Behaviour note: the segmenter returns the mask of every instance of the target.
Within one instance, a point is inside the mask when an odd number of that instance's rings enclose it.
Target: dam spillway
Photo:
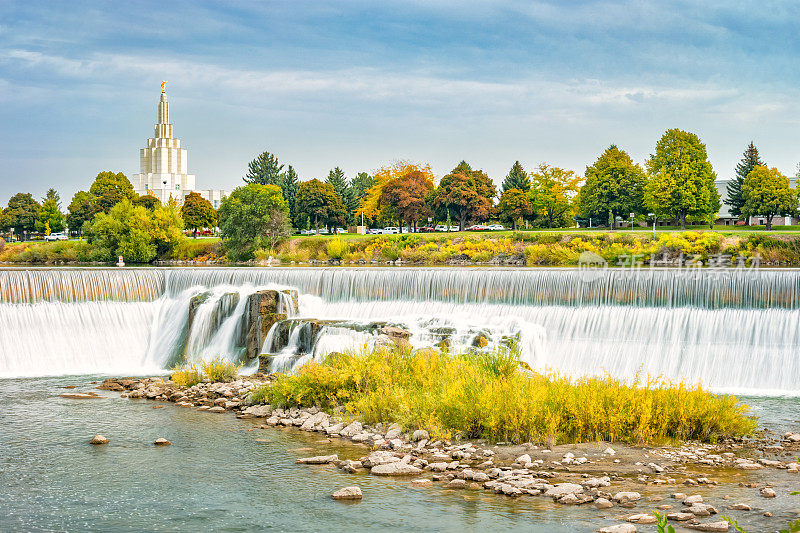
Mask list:
[[[626,379],[638,374],[702,383],[712,389],[753,394],[800,394],[800,270],[743,269],[682,271],[666,269],[614,269],[589,273],[576,269],[310,267],[306,268],[258,268],[0,269],[0,377],[100,373],[153,373],[179,360],[188,342],[194,355],[238,358],[235,332],[241,317],[236,305],[226,307],[224,317],[207,311],[209,324],[194,324],[191,336],[187,330],[190,298],[207,291],[209,307],[228,293],[244,297],[262,288],[295,288],[300,292],[299,317],[364,322],[380,320],[400,324],[411,332],[414,346],[431,344],[437,339],[431,332],[447,328],[462,345],[477,333],[518,338],[522,356],[531,366],[576,376],[605,373]],[[338,350],[347,343],[340,328],[331,328],[331,335],[319,345]]]

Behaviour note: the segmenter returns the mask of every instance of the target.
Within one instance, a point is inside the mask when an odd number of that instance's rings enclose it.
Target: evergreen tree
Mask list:
[[[65,215],[61,212],[60,195],[51,187],[47,192],[41,207],[38,212],[35,224],[35,229],[47,235],[51,232],[62,232],[65,228]]]
[[[353,215],[358,206],[355,202],[353,192],[343,171],[338,166],[331,170],[325,183],[330,184],[341,199],[345,209],[346,215],[346,224],[352,223]]]
[[[728,182],[726,189],[727,191],[727,198],[724,202],[730,206],[730,212],[733,216],[740,217],[745,204],[745,200],[742,191],[743,182],[756,166],[767,166],[760,158],[758,151],[752,140],[744,152],[742,160],[737,165],[734,179]]]
[[[264,185],[278,185],[283,167],[275,156],[269,152],[265,151],[258,156],[248,164],[248,171],[245,177],[243,178],[246,183],[256,183]]]
[[[515,161],[508,174],[502,184],[502,192],[504,193],[511,189],[517,189],[526,192],[530,190],[531,184],[530,179],[519,161]]]
[[[298,214],[296,208],[296,198],[299,186],[299,180],[297,174],[292,165],[289,165],[286,171],[281,174],[280,179],[278,183],[282,191],[284,198],[288,204],[290,215],[290,221],[295,227],[299,227]]]
[[[3,210],[2,217],[0,221],[0,227],[7,229],[13,229],[16,235],[22,240],[26,232],[30,233],[35,229],[35,225],[40,206],[30,193],[17,193],[9,199],[7,208]]]

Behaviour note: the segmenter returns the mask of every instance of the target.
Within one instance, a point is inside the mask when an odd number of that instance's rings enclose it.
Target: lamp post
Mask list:
[[[649,213],[648,216],[653,217],[653,237],[655,240],[656,230],[656,221],[655,214],[653,213]]]

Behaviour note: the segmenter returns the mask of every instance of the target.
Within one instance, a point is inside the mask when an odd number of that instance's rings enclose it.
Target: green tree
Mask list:
[[[353,220],[353,214],[358,207],[359,203],[354,197],[353,192],[344,173],[339,167],[335,167],[334,169],[330,170],[326,182],[332,186],[341,199],[345,209],[346,215],[346,219],[345,224],[350,224]]]
[[[245,186],[236,188],[228,197],[224,198],[219,210],[219,226],[230,256],[235,260],[249,260],[253,258],[255,249],[267,246],[272,220],[278,211],[283,212],[284,218],[289,216],[289,208],[280,188],[276,185],[264,185],[256,183],[252,183]]]
[[[529,177],[522,166],[519,161],[515,161],[509,172],[502,183],[502,192],[504,193],[511,189],[517,189],[527,193],[530,189],[531,185]]]
[[[38,212],[35,224],[36,231],[43,233],[47,235],[52,232],[58,233],[64,231],[65,227],[65,218],[61,210],[60,198],[57,192],[51,187],[47,192],[41,207]]]
[[[147,263],[170,252],[184,237],[182,233],[183,226],[179,211],[173,206],[157,206],[151,211],[142,206],[134,206],[130,200],[124,199],[111,208],[108,213],[98,213],[91,225],[89,238],[96,250],[92,253],[99,259],[110,261],[120,255],[127,261],[135,263]]]
[[[300,183],[297,199],[298,212],[309,217],[318,234],[320,224],[331,226],[345,223],[346,214],[343,202],[330,183],[323,183],[316,179]]]
[[[290,223],[294,223],[296,226],[300,224],[297,219],[296,198],[299,186],[299,182],[297,174],[293,167],[289,165],[286,171],[281,174],[279,183],[283,196],[286,201],[289,208],[290,216]]]
[[[553,167],[546,164],[541,164],[536,171],[531,173],[531,188],[528,194],[531,201],[533,211],[542,217],[549,228],[566,225],[574,207],[575,200],[578,195],[580,188],[581,177],[575,175],[574,171]]]
[[[512,225],[512,229],[516,231],[518,220],[531,216],[533,212],[531,203],[526,193],[520,189],[512,188],[504,191],[498,203],[498,209],[501,220],[506,223],[510,222]]]
[[[439,186],[430,198],[433,207],[440,209],[446,209],[458,218],[460,231],[464,230],[467,220],[479,221],[487,219],[494,214],[494,208],[492,200],[496,195],[496,189],[490,178],[482,170],[474,170],[463,160],[451,173],[443,177]]]
[[[354,213],[354,219],[355,217],[355,212],[359,212],[359,207],[368,195],[370,190],[374,187],[375,182],[372,176],[365,172],[360,172],[351,180],[350,187],[352,195],[353,205],[355,206]],[[356,220],[356,223],[361,224],[361,220]]]
[[[25,232],[30,233],[34,231],[38,213],[41,206],[33,197],[30,193],[17,193],[9,199],[7,208],[3,210],[1,227],[13,230],[20,240],[25,239]]]
[[[183,219],[185,227],[193,230],[193,235],[196,239],[197,229],[208,228],[213,228],[217,222],[217,214],[210,202],[204,198],[199,193],[191,192],[184,198],[184,202],[181,208],[181,215]]]
[[[95,204],[98,210],[103,212],[108,213],[112,207],[121,201],[126,200],[132,201],[136,195],[130,182],[126,176],[122,173],[115,173],[108,171],[104,171],[99,173],[92,184],[89,191],[95,198]]]
[[[725,201],[730,207],[730,213],[736,217],[740,217],[745,203],[742,192],[742,186],[745,180],[752,170],[757,166],[766,166],[760,157],[758,150],[751,140],[744,153],[743,157],[736,167],[734,179],[728,182],[726,187],[727,197]]]
[[[97,212],[94,195],[85,191],[78,191],[73,197],[68,207],[68,213],[66,217],[68,227],[72,230],[81,234],[86,223],[91,221]]]
[[[758,165],[745,178],[741,188],[742,196],[745,202],[742,208],[742,214],[746,216],[762,216],[766,218],[766,230],[772,230],[772,221],[775,216],[790,215],[796,211],[798,206],[798,192],[790,187],[789,179],[775,168],[769,169],[765,166]]]
[[[245,177],[243,178],[246,183],[253,183],[265,185],[278,185],[281,177],[283,166],[274,155],[267,151],[265,151],[258,156],[248,164],[248,171]]]
[[[387,183],[383,190],[379,200],[379,206],[389,206],[398,218],[401,233],[404,222],[408,222],[409,226],[413,223],[416,229],[419,220],[432,214],[425,200],[434,188],[433,182],[422,172],[417,171],[401,178],[396,178]]]
[[[589,218],[598,218],[602,219],[611,214],[611,226],[612,230],[617,216],[627,218],[631,212],[636,213],[643,213],[643,194],[647,179],[645,172],[639,165],[634,163],[626,152],[612,145],[602,153],[594,163],[586,168],[585,183],[581,189],[579,200],[579,210],[582,216]]]
[[[152,210],[161,205],[160,200],[156,197],[152,195],[147,194],[145,195],[139,196],[132,201],[133,204],[137,206],[142,206],[150,210]]]
[[[678,219],[681,229],[685,229],[687,216],[705,220],[717,212],[720,205],[718,192],[715,185],[716,176],[707,156],[706,147],[695,134],[677,129],[671,129],[666,131],[656,145],[655,153],[651,155],[647,162],[647,167],[650,177],[644,191],[644,201],[646,206],[659,216]]]

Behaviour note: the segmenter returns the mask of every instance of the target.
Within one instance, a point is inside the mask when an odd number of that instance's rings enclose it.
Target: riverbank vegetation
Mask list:
[[[220,382],[227,383],[235,380],[238,376],[241,366],[221,359],[213,359],[209,360],[191,361],[177,366],[172,369],[170,379],[177,385],[181,387],[190,387],[195,385],[206,379],[214,383]]]
[[[365,349],[357,353],[331,354],[322,362],[309,362],[292,375],[278,375],[277,379],[256,389],[248,399],[253,403],[269,403],[276,407],[317,406],[328,410],[341,406],[365,423],[398,423],[408,429],[424,429],[440,437],[486,438],[491,441],[532,442],[546,445],[592,441],[616,441],[635,444],[674,442],[692,439],[708,442],[750,434],[757,424],[748,415],[748,408],[732,397],[715,395],[698,386],[640,378],[629,384],[607,377],[588,377],[572,381],[556,374],[546,375],[531,372],[521,365],[514,351],[504,350],[489,354],[459,354],[425,350],[417,351],[387,350],[369,351]]]
[[[611,266],[711,266],[721,268],[736,266],[752,266],[756,260],[763,266],[800,266],[800,234],[730,231],[659,232],[654,236],[649,232],[617,231],[574,231],[568,232],[537,231],[382,235],[305,236],[289,238],[271,248],[268,244],[253,251],[254,260],[248,264],[262,264],[272,258],[271,264],[336,264],[349,265],[372,264],[456,265],[579,266],[583,252],[591,252]],[[140,243],[144,261],[155,253],[156,259],[167,264],[188,262],[207,263],[234,263],[226,253],[224,243],[218,238],[191,239],[181,238],[173,232],[174,242],[139,232],[133,235],[123,233],[97,241],[72,241],[7,243],[0,250],[0,262],[16,264],[68,264],[112,261],[123,247]],[[126,242],[139,236],[141,241]]]

